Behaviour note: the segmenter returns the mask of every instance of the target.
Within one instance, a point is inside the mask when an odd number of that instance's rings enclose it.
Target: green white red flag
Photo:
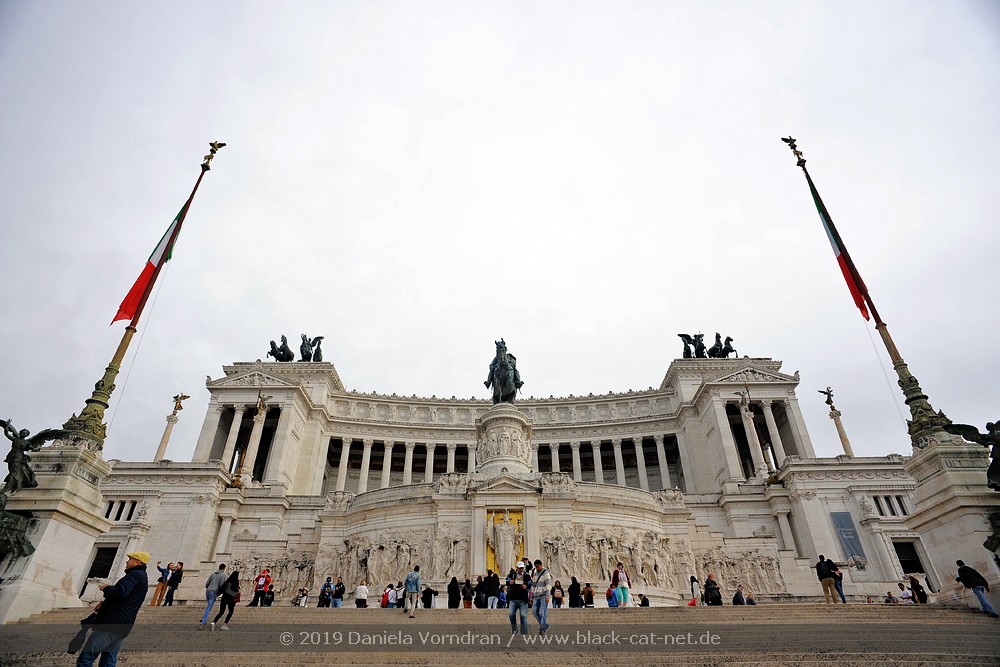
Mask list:
[[[173,246],[179,233],[189,201],[181,209],[153,251],[139,276],[122,302],[111,324],[119,320],[132,320],[144,297],[149,291],[157,269],[171,258]]]
[[[823,225],[849,289],[855,303],[865,320],[869,320],[870,316],[865,300],[867,293],[865,285],[857,271],[827,210],[807,171],[803,168],[816,206]]]

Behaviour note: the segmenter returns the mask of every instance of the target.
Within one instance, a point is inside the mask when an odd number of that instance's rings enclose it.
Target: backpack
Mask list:
[[[380,606],[385,609],[388,605],[389,596],[388,591],[385,591],[382,596]]]
[[[613,608],[618,606],[618,600],[613,587],[609,587],[607,591],[607,596],[608,606]]]

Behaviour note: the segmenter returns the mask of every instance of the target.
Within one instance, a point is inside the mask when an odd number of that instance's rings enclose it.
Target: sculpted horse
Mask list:
[[[266,355],[274,357],[277,362],[288,362],[294,360],[294,354],[288,345],[286,336],[282,335],[281,337],[282,343],[280,347],[275,344],[275,341],[270,341],[271,350]]]
[[[488,378],[483,384],[488,388],[493,387],[493,405],[503,402],[513,403],[517,392],[523,384],[516,366],[516,357],[508,353],[505,342],[502,338],[500,341],[495,341],[496,349],[496,355],[490,366]]]
[[[714,345],[709,348],[707,354],[709,358],[728,358],[728,354],[735,354],[735,350],[732,346],[733,338],[727,336],[723,345],[720,334],[716,331]]]

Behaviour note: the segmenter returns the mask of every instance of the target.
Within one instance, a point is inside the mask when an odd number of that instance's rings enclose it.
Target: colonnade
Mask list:
[[[598,484],[611,483],[627,487],[625,461],[622,448],[624,440],[630,442],[635,454],[639,488],[646,490],[659,490],[651,488],[642,444],[647,436],[637,436],[629,439],[614,438],[609,441],[613,448],[614,462],[614,469],[606,471],[601,452],[605,440],[573,441],[568,443],[571,453],[573,479],[578,482],[584,481],[581,449],[587,447],[592,453],[594,480]],[[649,436],[656,442],[657,464],[660,480],[659,489],[671,489],[678,484],[679,480],[672,480],[669,468],[665,444],[665,437],[673,437],[679,442],[682,437],[677,433],[669,436],[659,435]],[[539,448],[547,448],[550,453],[550,468],[542,472],[561,472],[559,456],[565,443],[532,443],[533,469],[541,471],[538,456]],[[678,446],[678,460],[681,454]]]
[[[783,465],[788,455],[774,415],[774,400],[766,399],[757,401],[725,402],[718,405],[737,405],[739,410],[754,469],[753,474],[758,476],[765,475],[769,469],[777,469]],[[797,422],[791,401],[777,401],[783,408],[788,424],[788,433],[791,437],[790,444],[795,454],[813,455],[807,449],[802,430]],[[723,438],[723,445],[726,449],[726,455],[731,467],[733,461],[738,463],[740,459],[730,420],[726,418],[721,420],[724,426],[728,426],[730,430]],[[770,448],[759,439],[753,407],[759,406],[763,415]],[[739,467],[732,472],[742,471]]]
[[[414,451],[419,446],[425,450],[425,458],[422,483],[433,483],[434,463],[435,455],[439,447],[444,447],[446,451],[446,473],[456,472],[456,452],[461,448],[465,450],[468,460],[468,471],[475,470],[475,446],[455,443],[438,444],[434,443],[417,443],[413,441],[402,442],[404,449],[404,459],[402,485],[414,484]],[[363,493],[369,490],[369,479],[371,475],[371,461],[373,449],[381,446],[383,456],[378,488],[388,488],[391,484],[392,457],[399,443],[395,441],[384,441],[376,443],[375,439],[362,439],[362,455],[357,493]],[[345,436],[342,440],[341,450],[337,468],[336,491],[346,491],[350,454],[354,439]]]

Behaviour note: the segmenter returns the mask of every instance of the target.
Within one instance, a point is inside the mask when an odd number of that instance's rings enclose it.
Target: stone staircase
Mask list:
[[[395,665],[455,665],[495,663],[541,665],[610,665],[661,664],[763,666],[836,664],[840,667],[883,665],[1000,665],[1000,622],[970,608],[945,606],[774,604],[746,607],[549,609],[550,631],[540,640],[535,621],[529,616],[529,637],[511,636],[506,610],[418,610],[414,620],[394,609],[250,608],[238,605],[229,631],[198,631],[202,609],[195,605],[143,609],[119,657],[119,664],[147,667],[265,667],[331,664]],[[76,658],[64,652],[87,609],[60,609],[0,627],[0,665],[73,665]]]

